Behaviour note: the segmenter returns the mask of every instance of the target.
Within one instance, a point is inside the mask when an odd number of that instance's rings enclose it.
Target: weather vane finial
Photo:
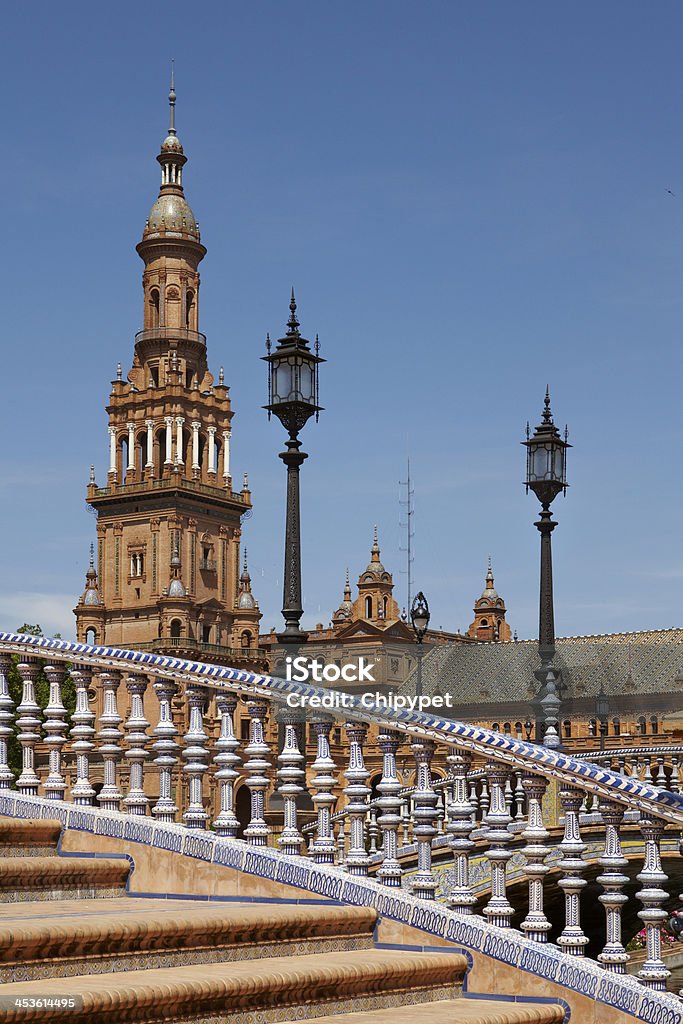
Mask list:
[[[175,125],[175,111],[176,95],[174,81],[174,60],[171,60],[171,81],[169,94],[170,118],[169,134],[174,135],[176,134]]]

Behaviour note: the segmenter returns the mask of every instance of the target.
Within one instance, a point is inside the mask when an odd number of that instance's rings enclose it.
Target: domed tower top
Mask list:
[[[84,605],[92,606],[101,604],[98,587],[97,574],[94,563],[94,544],[90,545],[90,558],[89,567],[86,573],[86,588],[81,599]]]
[[[243,568],[240,578],[240,584],[237,604],[239,609],[245,610],[249,610],[257,608],[257,603],[251,591],[251,577],[248,569],[247,550],[245,546]]]
[[[187,160],[175,127],[175,110],[176,96],[174,84],[174,70],[172,69],[169,96],[170,114],[168,134],[162,143],[157,159],[161,167],[161,186],[158,198],[152,207],[144,228],[142,245],[149,239],[169,238],[188,240],[198,245],[201,251],[199,226],[185,197],[182,182],[182,170]],[[145,256],[138,245],[138,250],[144,260]]]
[[[491,558],[489,557],[484,590],[479,598],[475,601],[474,610],[475,617],[468,629],[468,635],[484,642],[506,641],[511,639],[511,629],[505,620],[506,610],[504,601],[498,594],[494,587],[494,578],[492,568]]]

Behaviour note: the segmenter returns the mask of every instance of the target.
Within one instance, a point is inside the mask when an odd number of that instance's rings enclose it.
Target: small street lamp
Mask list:
[[[600,736],[600,752],[604,751],[605,745],[605,739],[608,729],[609,701],[608,696],[604,693],[603,681],[601,680],[600,690],[596,700],[596,714],[599,722]]]
[[[420,591],[413,600],[410,616],[417,643],[417,667],[416,696],[422,696],[422,670],[423,642],[430,620],[430,614],[428,604],[424,594]]]
[[[267,354],[263,359],[268,363],[268,404],[264,407],[270,416],[274,413],[290,435],[286,444],[287,450],[279,454],[287,468],[287,492],[285,548],[282,613],[285,620],[285,631],[277,636],[281,644],[299,644],[306,641],[308,635],[299,628],[303,612],[301,593],[301,557],[299,469],[308,455],[300,450],[299,432],[311,416],[318,418],[321,408],[318,404],[318,367],[323,360],[319,355],[319,343],[316,335],[315,352],[311,351],[309,342],[300,335],[294,292],[292,288],[287,333],[272,350],[269,335],[266,342]]]
[[[569,446],[566,429],[563,437],[553,422],[548,389],[546,390],[542,420],[531,437],[528,424],[526,441],[522,442],[527,449],[527,461],[526,490],[534,492],[542,507],[539,519],[535,524],[541,536],[540,592],[539,601],[539,652],[541,668],[534,674],[542,685],[536,703],[542,715],[545,726],[544,737],[540,736],[540,722],[537,735],[548,747],[557,748],[561,745],[558,730],[561,701],[557,687],[559,674],[553,667],[555,652],[551,534],[557,524],[552,518],[550,506],[560,492],[566,493],[566,453]]]

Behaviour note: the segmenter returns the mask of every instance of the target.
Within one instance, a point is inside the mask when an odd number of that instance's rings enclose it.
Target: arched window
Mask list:
[[[487,627],[488,625],[488,620],[486,619],[481,619],[480,624],[481,627]]]
[[[614,717],[612,721],[613,729],[613,734],[619,737],[621,729],[620,724],[620,720],[618,717]]]
[[[571,738],[571,720],[567,719],[563,721],[563,733],[565,738]]]
[[[497,732],[499,731],[499,723],[492,723],[491,728],[492,731]]]
[[[597,722],[595,718],[591,718],[588,722],[588,735],[591,737],[595,737],[597,733]]]
[[[637,723],[637,730],[639,735],[646,735],[646,720],[644,716],[639,716]]]
[[[505,722],[503,726],[503,730],[505,735],[511,735],[511,725],[509,722]]]
[[[181,620],[175,619],[171,621],[170,628],[170,632],[171,638],[180,638],[181,636],[182,624]]]
[[[383,618],[386,618],[387,614],[388,599],[385,595],[383,598],[382,606],[383,612]]]
[[[241,633],[241,644],[242,648],[246,649],[250,649],[252,640],[252,634],[246,630]]]
[[[656,715],[650,717],[651,733],[654,735],[658,734],[658,719]]]
[[[158,328],[160,323],[160,294],[158,289],[153,288],[150,293],[150,322],[152,328]]]
[[[97,642],[97,637],[96,630],[91,627],[86,630],[86,634],[85,641],[87,645],[95,646]]]
[[[188,290],[186,294],[186,328],[191,329],[193,325],[193,318],[194,294],[192,290]]]
[[[515,722],[515,730],[516,738],[522,741],[523,737],[523,726],[521,722]]]
[[[372,597],[367,595],[365,603],[365,610],[366,618],[372,618]]]

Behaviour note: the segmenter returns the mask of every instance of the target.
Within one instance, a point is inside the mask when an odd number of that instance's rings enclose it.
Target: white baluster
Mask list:
[[[578,956],[583,956],[588,940],[582,930],[580,922],[580,895],[587,882],[581,875],[588,868],[582,856],[586,846],[581,839],[579,821],[579,811],[582,800],[582,791],[570,787],[560,789],[560,802],[565,814],[564,838],[558,846],[563,858],[558,862],[558,868],[565,874],[557,881],[565,896],[565,926],[557,942],[565,952]]]
[[[335,845],[331,820],[332,809],[336,801],[333,793],[336,767],[331,755],[329,739],[334,719],[325,715],[318,715],[311,721],[317,740],[317,756],[310,768],[316,773],[312,784],[316,791],[312,798],[317,814],[317,834],[311,846],[311,850],[314,862],[321,864],[333,864],[335,856]]]
[[[67,739],[67,725],[66,718],[67,712],[62,700],[62,685],[66,674],[63,664],[45,665],[45,673],[49,683],[49,697],[45,712],[44,731],[46,735],[45,744],[48,748],[49,773],[44,785],[46,799],[63,800],[67,784],[62,773],[61,750]]]
[[[525,792],[522,779],[524,774],[520,771],[515,771],[515,804],[516,802],[515,817],[515,821],[523,821],[528,816],[525,808],[526,806]]]
[[[348,768],[344,773],[349,783],[344,791],[347,801],[346,811],[348,815],[350,828],[350,843],[346,861],[347,871],[353,875],[365,876],[368,872],[368,856],[365,843],[365,822],[368,810],[368,801],[370,790],[365,783],[369,775],[364,765],[362,748],[368,731],[368,725],[358,722],[347,722],[345,727],[349,743],[349,757]]]
[[[173,681],[160,679],[153,684],[159,703],[159,720],[152,733],[155,738],[152,748],[157,754],[154,763],[159,768],[159,797],[151,811],[159,822],[174,823],[178,808],[172,797],[172,779],[174,766],[178,763],[177,753],[179,748],[176,738],[178,731],[173,723],[171,700],[178,693],[178,686]]]
[[[397,856],[398,844],[398,829],[401,824],[401,801],[399,794],[401,786],[397,773],[396,754],[401,742],[400,735],[389,731],[381,730],[378,737],[378,745],[383,757],[383,768],[382,777],[377,786],[379,794],[377,801],[380,813],[377,822],[383,834],[382,846],[383,854],[382,864],[378,871],[378,877],[385,886],[400,887],[402,872]]]
[[[301,854],[301,846],[304,840],[298,827],[296,800],[303,792],[302,782],[306,777],[301,765],[305,760],[299,749],[297,734],[297,726],[301,716],[289,709],[281,709],[278,714],[278,720],[284,725],[284,738],[282,750],[278,757],[278,766],[277,775],[280,793],[283,799],[283,829],[277,840],[277,844],[283,853],[295,856]]]
[[[40,709],[35,699],[35,683],[39,670],[36,660],[28,658],[18,663],[17,667],[23,683],[21,702],[17,708],[17,716],[16,725],[19,730],[18,739],[22,748],[22,770],[17,782],[17,789],[24,795],[38,795],[39,779],[35,770],[35,748],[39,740]]]
[[[405,794],[401,802],[401,834],[402,832],[401,843],[402,846],[407,846],[410,841],[410,832],[411,818],[410,813],[411,809],[410,798],[410,794]]]
[[[469,883],[469,855],[474,846],[470,838],[474,826],[471,800],[468,796],[468,784],[467,775],[471,765],[471,755],[467,751],[455,749],[447,758],[453,778],[451,800],[447,803],[448,821],[446,829],[450,836],[450,845],[454,858],[454,866],[453,885],[448,895],[449,907],[461,914],[472,914],[476,900]]]
[[[551,925],[544,912],[544,879],[549,870],[545,860],[549,852],[545,844],[550,834],[543,824],[542,803],[547,787],[547,779],[538,775],[528,774],[523,777],[522,784],[527,797],[528,817],[528,825],[521,834],[527,845],[522,850],[526,862],[524,868],[529,884],[529,901],[527,917],[519,926],[527,938],[539,942],[546,942]]]
[[[673,754],[671,758],[671,774],[669,787],[672,792],[676,793],[680,793],[679,776],[679,757],[677,754]]]
[[[435,821],[437,795],[432,786],[431,771],[431,763],[435,750],[435,745],[433,741],[421,738],[415,738],[410,742],[416,764],[416,784],[413,800],[413,836],[417,843],[417,870],[410,880],[411,890],[414,895],[424,899],[434,899],[437,885],[435,877],[431,869],[432,850],[431,843],[436,834]]]
[[[265,820],[265,794],[269,785],[268,770],[272,767],[268,759],[270,751],[264,739],[264,728],[269,709],[267,701],[257,698],[245,697],[250,718],[250,741],[244,752],[249,758],[244,765],[245,771],[249,773],[246,783],[251,795],[251,816],[249,824],[243,834],[250,844],[256,846],[266,846],[270,830]]]
[[[189,781],[189,804],[183,815],[183,823],[190,829],[204,829],[208,818],[203,802],[203,776],[208,768],[209,752],[206,745],[207,737],[203,727],[203,713],[207,695],[205,687],[197,685],[187,686],[187,698],[189,709],[189,717],[188,730],[184,737],[185,746],[181,755],[186,762],[182,770]]]
[[[337,835],[337,862],[339,866],[343,866],[345,864],[346,854],[346,818],[345,813],[340,817]]]
[[[236,752],[239,746],[234,730],[234,713],[239,703],[237,697],[229,694],[218,694],[215,701],[220,718],[221,732],[216,744],[217,753],[213,761],[219,766],[216,773],[220,794],[220,811],[213,823],[214,829],[218,835],[235,838],[238,833],[240,825],[235,813],[235,782],[240,777],[237,768],[242,760]]]
[[[130,674],[125,686],[130,696],[130,714],[125,724],[126,734],[125,742],[128,747],[125,757],[129,764],[129,785],[127,795],[123,801],[124,808],[131,814],[146,815],[149,800],[144,791],[144,764],[149,755],[145,748],[149,740],[146,732],[150,724],[144,716],[144,696],[147,686],[147,680],[145,676]]]
[[[621,911],[628,898],[622,891],[629,880],[624,870],[629,863],[622,854],[619,831],[625,812],[624,806],[615,802],[604,800],[598,804],[605,828],[605,842],[604,853],[598,860],[604,872],[595,879],[605,891],[597,897],[605,908],[606,914],[606,943],[598,959],[608,971],[621,974],[625,973],[625,965],[630,958],[622,943],[621,930]]]
[[[487,765],[490,800],[490,808],[484,820],[487,830],[485,837],[490,846],[485,855],[490,862],[491,868],[491,896],[483,912],[491,924],[504,928],[509,927],[514,911],[507,898],[506,891],[506,865],[512,854],[507,847],[513,837],[508,828],[511,818],[506,807],[504,786],[508,773],[508,769],[495,761]]]
[[[97,798],[102,810],[119,811],[122,797],[117,778],[117,767],[123,753],[120,743],[122,736],[120,725],[123,720],[118,710],[117,701],[117,693],[120,683],[120,674],[116,672],[100,672],[100,680],[103,691],[103,711],[99,721],[100,728],[97,738],[99,742],[99,751],[103,760],[103,772],[104,784]]]
[[[14,774],[9,766],[9,742],[13,734],[12,724],[14,720],[14,703],[9,694],[9,673],[11,665],[11,657],[6,654],[0,654],[0,790],[9,789],[14,781]]]
[[[643,870],[635,877],[644,887],[635,894],[644,907],[638,914],[646,929],[646,947],[647,957],[638,973],[638,977],[644,985],[655,990],[665,990],[667,979],[671,973],[665,965],[661,957],[661,927],[667,919],[667,914],[662,906],[669,896],[665,890],[668,877],[662,870],[660,847],[661,838],[664,831],[664,823],[658,819],[641,817],[639,826],[645,845]]]
[[[72,716],[72,727],[70,733],[72,741],[71,747],[76,756],[76,781],[71,790],[72,801],[77,804],[92,805],[95,792],[89,780],[89,757],[94,745],[91,738],[96,734],[93,725],[96,716],[89,708],[89,691],[92,674],[88,666],[80,666],[70,672],[75,687],[76,697],[75,711]]]

